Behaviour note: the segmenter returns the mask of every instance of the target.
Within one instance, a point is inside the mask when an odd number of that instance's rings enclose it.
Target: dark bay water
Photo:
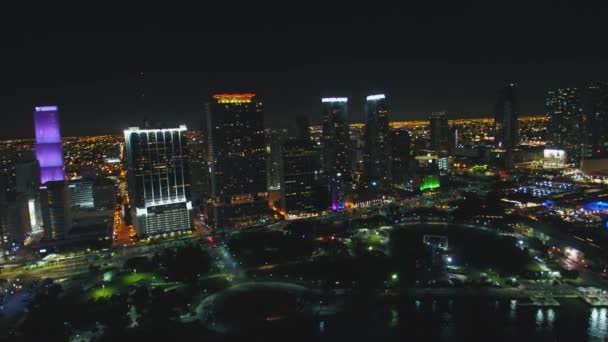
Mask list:
[[[560,300],[561,306],[552,308],[544,308],[520,306],[515,301],[505,300],[459,298],[455,299],[435,299],[426,298],[418,300],[406,299],[394,304],[386,304],[366,310],[341,314],[323,321],[319,334],[319,340],[328,341],[530,341],[608,341],[608,308],[592,308],[578,299]]]

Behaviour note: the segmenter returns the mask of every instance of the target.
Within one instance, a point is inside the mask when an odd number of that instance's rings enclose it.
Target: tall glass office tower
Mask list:
[[[331,209],[336,211],[345,209],[346,195],[352,189],[351,162],[349,146],[350,142],[350,133],[347,118],[347,98],[322,98],[323,110],[323,128],[322,137],[323,151],[322,155],[324,172],[329,184],[329,190]]]
[[[187,160],[186,139],[184,135],[187,129],[184,124],[178,128],[144,129],[132,127],[124,131],[125,136],[128,172],[128,187],[132,214],[138,235],[152,236],[182,230],[189,230],[192,226],[191,212],[192,208],[189,191],[189,173],[187,169]]]
[[[497,148],[508,149],[512,149],[517,147],[519,140],[519,124],[518,120],[519,114],[518,87],[512,83],[500,90],[498,100],[495,107],[495,144]]]
[[[365,110],[367,119],[364,133],[365,143],[365,169],[364,173],[365,179],[365,185],[370,195],[377,195],[382,193],[391,186],[391,154],[390,139],[389,114],[384,93],[367,96],[366,101]]]
[[[59,123],[59,115],[57,106],[43,106],[35,108],[34,119],[36,142],[35,148],[36,152],[36,157],[39,163],[40,169],[40,181],[42,185],[48,181],[59,181],[65,179],[63,164],[63,156],[61,138]]]

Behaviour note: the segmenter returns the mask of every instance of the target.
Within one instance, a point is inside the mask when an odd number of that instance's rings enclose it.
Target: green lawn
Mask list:
[[[121,284],[127,287],[131,285],[135,284],[141,281],[145,281],[151,283],[159,281],[162,282],[164,281],[159,277],[155,277],[155,275],[151,273],[132,273],[121,277]]]
[[[95,301],[108,299],[115,295],[116,295],[120,292],[116,287],[112,286],[105,286],[103,287],[98,287],[91,290],[88,296],[88,299],[91,299]]]
[[[168,282],[153,273],[130,273],[123,275],[115,276],[112,280],[107,282],[103,285],[92,289],[86,294],[86,299],[100,300],[104,299],[108,299],[125,291],[129,288],[128,287],[141,281],[147,282],[153,286],[167,288],[179,286],[182,284],[178,282]]]
[[[538,262],[532,262],[528,264],[526,268],[528,271],[535,272],[540,272],[544,271],[544,270]]]
[[[504,286],[504,279],[498,275],[498,273],[494,271],[487,270],[485,273],[487,276],[488,280],[495,282],[502,286],[503,284]]]
[[[372,245],[379,245],[384,243],[386,239],[387,238],[379,235],[370,235],[367,240],[368,243]]]

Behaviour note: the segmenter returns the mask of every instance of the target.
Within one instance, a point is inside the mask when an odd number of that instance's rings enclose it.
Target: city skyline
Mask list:
[[[441,4],[435,1],[384,5],[377,3],[312,6],[307,3],[200,3],[197,11],[180,8],[175,17],[166,3],[160,16],[151,15],[147,4],[131,14],[122,6],[117,14],[102,15],[103,5],[95,6],[93,13],[71,16],[75,23],[46,11],[44,18],[33,13],[5,43],[16,77],[7,77],[10,91],[0,91],[0,340],[14,341],[269,341],[399,341],[608,340],[608,52],[605,11],[587,4],[551,1]]]

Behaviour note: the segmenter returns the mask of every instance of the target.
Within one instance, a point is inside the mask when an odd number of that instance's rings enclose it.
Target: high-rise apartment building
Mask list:
[[[323,148],[322,159],[324,175],[327,179],[329,190],[329,194],[331,209],[335,211],[344,209],[347,195],[352,189],[350,148],[350,133],[347,118],[347,105],[348,99],[344,97],[337,98],[322,98],[323,112],[323,120],[322,143]]]
[[[445,154],[449,150],[450,146],[450,130],[448,122],[447,114],[444,110],[439,112],[434,112],[430,114],[430,125],[429,123],[430,141],[431,149],[438,154]]]
[[[205,134],[208,142],[209,162],[211,173],[211,198],[207,206],[206,215],[210,223],[217,228],[241,228],[267,222],[272,215],[269,206],[267,196],[267,148],[262,107],[262,103],[256,99],[255,94],[218,94],[213,96],[213,101],[208,103],[206,107],[206,129]]]
[[[583,122],[583,139],[584,149],[583,153],[585,157],[600,156],[604,156],[608,155],[608,82],[588,82],[582,90]]]
[[[393,187],[404,190],[411,190],[410,163],[411,138],[407,130],[393,130],[391,133],[391,159],[392,157],[391,171]]]
[[[569,162],[579,165],[582,154],[583,142],[583,111],[580,99],[580,91],[576,88],[562,88],[548,91],[545,103],[548,117],[547,126],[547,139],[548,147],[565,150]]]
[[[512,149],[518,146],[519,139],[519,123],[518,119],[519,115],[519,110],[518,89],[516,85],[512,83],[500,90],[495,109],[495,147],[503,149]]]
[[[322,186],[320,158],[319,151],[315,149],[311,140],[296,139],[285,142],[283,146],[283,157],[284,171],[283,190],[285,198],[285,202],[286,212],[290,214],[315,213],[327,209],[327,193],[326,188]]]
[[[366,115],[366,122],[364,134],[364,140],[365,144],[364,153],[364,182],[368,193],[374,195],[380,194],[390,187],[391,183],[391,152],[389,119],[389,114],[384,94],[373,95],[367,96],[365,109]]]

